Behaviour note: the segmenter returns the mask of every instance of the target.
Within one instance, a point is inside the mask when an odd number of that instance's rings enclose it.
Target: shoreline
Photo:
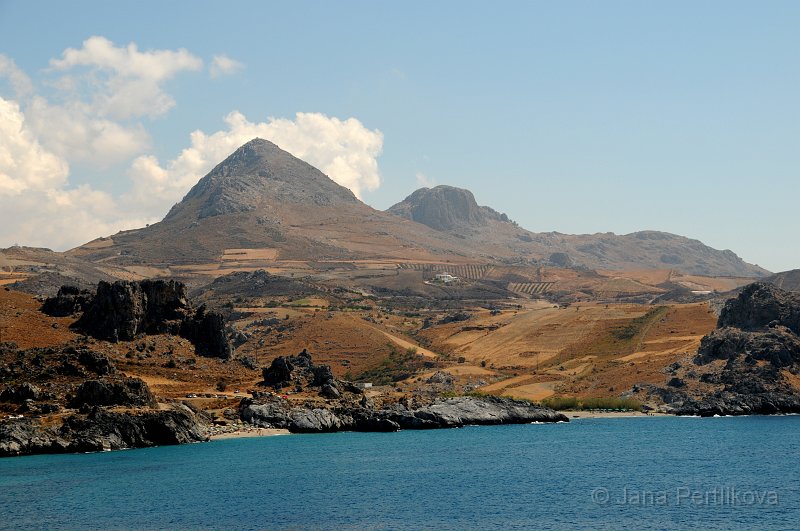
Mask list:
[[[210,435],[208,439],[210,441],[241,438],[264,437],[290,435],[290,431],[286,429],[272,428],[249,428],[245,429],[241,429],[233,432],[217,433],[219,434]]]
[[[565,410],[559,411],[571,419],[594,418],[643,418],[666,417],[676,416],[668,413],[646,413],[635,411],[595,411],[573,410]]]

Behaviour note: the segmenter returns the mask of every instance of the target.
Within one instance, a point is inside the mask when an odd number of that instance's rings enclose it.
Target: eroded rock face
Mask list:
[[[41,309],[43,313],[55,317],[61,317],[70,316],[83,311],[87,308],[89,303],[94,298],[94,293],[87,290],[82,290],[77,287],[64,285],[59,289],[57,295],[46,299]]]
[[[0,393],[0,402],[7,402],[17,404],[21,404],[28,400],[39,400],[42,393],[38,387],[27,382],[24,382],[15,386],[9,386]]]
[[[125,413],[119,413],[99,410],[87,415],[73,415],[66,417],[60,426],[42,424],[38,419],[24,418],[0,421],[0,457],[32,454],[82,452],[180,444],[207,440],[208,418],[182,405],[174,405],[170,410],[148,410]]]
[[[726,302],[721,312],[717,328],[703,338],[692,366],[684,367],[685,375],[681,382],[696,381],[692,388],[709,390],[699,393],[673,385],[672,392],[663,394],[664,399],[677,414],[725,415],[792,413],[800,412],[800,392],[786,375],[800,375],[800,296],[763,283],[748,285],[737,297]],[[657,392],[650,390],[649,395],[656,396]]]
[[[738,297],[728,300],[722,310],[718,322],[718,328],[732,327],[747,331],[754,331],[770,326],[783,326],[789,329],[795,334],[800,334],[800,294],[785,291],[769,284],[759,282],[749,285],[742,290]]]
[[[75,326],[97,338],[113,341],[127,341],[135,339],[139,334],[177,334],[189,308],[186,288],[181,282],[160,280],[144,280],[139,282],[119,281],[112,283],[101,281],[98,285],[97,294]]]
[[[197,355],[227,359],[231,357],[233,349],[227,335],[224,318],[221,314],[214,312],[207,312],[203,305],[190,317],[183,320],[179,331],[181,336],[192,342],[195,346]]]
[[[75,389],[73,398],[69,401],[68,406],[74,408],[79,408],[83,406],[117,406],[140,407],[156,407],[156,400],[145,382],[137,378],[126,378],[118,380],[86,380]]]
[[[333,399],[341,397],[341,388],[347,388],[346,382],[340,382],[334,376],[329,365],[315,365],[309,352],[305,349],[296,356],[281,356],[273,360],[270,365],[262,369],[263,384],[277,389],[288,387],[316,387],[320,388],[320,394],[324,397]]]
[[[206,311],[204,305],[195,310],[188,301],[186,285],[173,280],[145,280],[135,282],[119,281],[113,283],[99,282],[96,296],[87,304],[83,315],[73,326],[99,339],[114,341],[129,341],[141,334],[167,334],[180,335],[193,343],[198,355],[228,359],[234,351],[229,340],[223,316],[219,313]]]
[[[245,399],[240,405],[240,417],[245,421],[261,427],[283,428],[298,433],[321,433],[335,431],[396,431],[400,429],[429,429],[459,427],[467,425],[486,425],[540,422],[565,422],[569,419],[562,414],[524,401],[489,396],[485,397],[460,397],[445,399],[438,399],[427,405],[414,408],[409,408],[401,404],[395,404],[379,409],[357,405],[341,405],[328,409],[319,407],[294,405],[284,399],[272,398],[267,400]]]

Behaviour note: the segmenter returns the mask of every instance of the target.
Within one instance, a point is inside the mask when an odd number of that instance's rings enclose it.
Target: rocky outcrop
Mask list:
[[[39,419],[21,418],[0,421],[0,457],[32,454],[98,451],[180,444],[207,440],[208,418],[203,414],[196,413],[186,406],[176,405],[168,410],[147,410],[128,413],[121,413],[97,410],[87,415],[73,415],[66,417],[61,425],[45,425]]]
[[[755,283],[744,288],[737,297],[727,301],[721,311],[717,328],[703,338],[693,362],[682,368],[683,378],[673,376],[670,381],[680,380],[685,385],[672,387],[672,391],[664,395],[667,403],[676,414],[709,416],[722,415],[800,413],[800,389],[794,383],[800,372],[800,296],[764,283]]]
[[[340,397],[343,389],[347,389],[353,387],[349,382],[337,381],[329,365],[317,365],[313,363],[310,353],[305,349],[296,356],[281,356],[273,360],[269,366],[262,369],[263,380],[262,384],[276,389],[281,389],[291,387],[296,389],[319,388],[322,397],[334,399]]]
[[[97,338],[113,341],[127,341],[135,339],[139,334],[177,334],[189,308],[186,288],[181,282],[158,280],[144,280],[139,282],[121,281],[110,283],[101,281],[98,285],[97,293],[75,326]]]
[[[782,326],[787,328],[795,334],[800,334],[800,294],[788,292],[767,283],[758,282],[745,287],[736,298],[731,299],[726,302],[718,320],[718,328],[736,328],[747,331],[756,331],[769,327]]]
[[[567,416],[528,402],[490,396],[482,397],[465,396],[445,399],[438,399],[427,405],[411,408],[398,403],[379,409],[359,405],[353,406],[340,405],[329,408],[312,405],[294,405],[280,398],[260,399],[244,399],[240,405],[240,415],[243,420],[259,427],[283,428],[296,433],[319,433],[341,431],[394,431],[402,429],[430,429],[459,427],[467,425],[487,425],[541,422],[567,422]]]
[[[226,359],[230,358],[233,352],[233,348],[228,338],[223,316],[216,312],[207,312],[203,305],[191,316],[182,321],[179,334],[193,343],[198,355]]]
[[[89,302],[93,299],[94,295],[91,291],[81,289],[75,286],[70,286],[66,285],[59,288],[56,296],[47,298],[43,304],[41,310],[45,314],[56,317],[61,317],[70,316],[84,311],[88,306]]]
[[[228,359],[232,355],[233,349],[229,340],[223,316],[216,312],[208,312],[204,305],[195,310],[189,302],[186,287],[183,283],[172,280],[145,280],[136,282],[120,281],[112,283],[101,281],[98,285],[97,294],[86,305],[83,316],[72,326],[96,338],[113,341],[130,341],[142,334],[167,334],[180,335],[193,343],[198,355]]]
[[[9,386],[0,393],[0,402],[7,402],[17,404],[22,404],[28,400],[39,400],[42,394],[40,389],[38,387],[27,382],[24,382],[15,386]]]
[[[68,403],[68,407],[77,408],[97,406],[157,407],[156,400],[145,382],[137,378],[124,378],[117,380],[88,380],[79,385],[75,390],[73,396]]]

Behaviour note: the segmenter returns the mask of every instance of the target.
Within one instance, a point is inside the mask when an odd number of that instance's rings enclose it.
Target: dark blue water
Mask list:
[[[82,455],[24,457],[0,460],[0,528],[108,528],[431,529],[797,529],[800,524],[800,417],[584,419],[557,425],[523,425],[375,434],[349,433],[240,439],[193,445]]]

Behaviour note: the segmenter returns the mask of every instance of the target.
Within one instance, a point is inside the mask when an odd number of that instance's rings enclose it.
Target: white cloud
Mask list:
[[[0,97],[0,247],[18,243],[62,250],[123,229],[135,228],[162,218],[173,203],[181,199],[199,179],[241,145],[256,137],[265,138],[313,165],[360,196],[362,192],[376,189],[381,184],[377,161],[382,149],[383,135],[353,118],[343,120],[317,113],[298,113],[293,119],[273,118],[253,123],[237,111],[225,117],[226,128],[210,134],[197,130],[190,134],[190,146],[163,166],[148,152],[153,142],[141,119],[164,115],[176,102],[161,86],[180,72],[203,69],[203,61],[184,50],[140,51],[134,43],[121,48],[102,37],[91,37],[78,49],[67,49],[59,59],[52,60],[46,83],[37,88],[10,58],[0,54],[0,77],[10,80],[1,90],[10,88],[16,100]],[[129,191],[117,196],[70,182],[70,164],[77,163],[107,169],[128,164]],[[244,66],[221,54],[213,58],[208,72],[216,76],[236,71]]]
[[[363,191],[376,190],[381,184],[377,160],[382,150],[383,136],[380,131],[367,129],[359,120],[352,118],[343,120],[318,113],[297,113],[294,120],[271,118],[265,122],[251,123],[241,112],[232,112],[225,119],[228,128],[210,135],[198,130],[190,135],[191,146],[182,151],[180,155],[162,167],[153,156],[143,156],[135,159],[129,174],[134,183],[133,188],[127,198],[143,207],[157,199],[159,209],[163,213],[178,200],[205,174],[243,144],[257,137],[272,141],[280,147],[320,169],[336,182],[351,189],[359,198]]]
[[[30,129],[17,103],[0,98],[0,211],[2,215],[0,226],[0,244],[22,243],[27,245],[63,248],[72,247],[101,235],[113,233],[124,227],[138,226],[146,218],[121,214],[118,203],[108,194],[84,186],[68,188],[69,166],[65,160],[42,147]]]
[[[234,74],[240,71],[244,68],[244,64],[225,55],[215,55],[209,68],[209,73],[212,78],[222,77],[220,76]]]
[[[41,191],[61,186],[66,183],[69,170],[68,164],[62,159],[41,146],[25,122],[25,118],[17,103],[0,98],[0,197],[16,197],[27,191]]]
[[[431,188],[435,186],[435,181],[423,173],[418,171],[415,176],[418,187],[422,187]]]
[[[63,52],[61,59],[53,59],[50,63],[53,69],[59,71],[69,71],[77,67],[88,67],[91,82],[99,89],[93,94],[92,110],[101,115],[121,119],[144,116],[156,117],[165,114],[175,103],[174,99],[162,89],[161,84],[183,71],[197,71],[202,69],[204,61],[185,50],[155,50],[140,52],[136,44],[132,42],[125,47],[118,47],[104,37],[94,36],[86,40],[80,49],[69,48]]]
[[[126,161],[149,148],[151,144],[150,136],[141,123],[121,123],[95,115],[89,106],[81,102],[71,102],[60,105],[52,105],[44,98],[36,96],[26,108],[26,115],[32,129],[43,144],[60,156],[95,167],[104,168],[119,162]]]
[[[20,70],[12,59],[3,54],[0,54],[0,78],[7,78],[11,86],[15,93],[17,98],[22,98],[30,94],[33,90],[33,86],[29,77],[21,70]]]

